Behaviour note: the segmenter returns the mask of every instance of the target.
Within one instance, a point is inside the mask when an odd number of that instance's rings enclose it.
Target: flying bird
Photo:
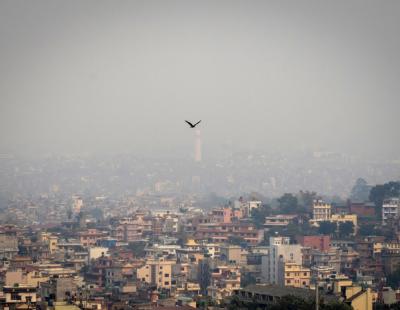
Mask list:
[[[201,121],[201,120],[194,124],[193,124],[190,122],[186,120],[185,121],[191,128],[195,128]]]

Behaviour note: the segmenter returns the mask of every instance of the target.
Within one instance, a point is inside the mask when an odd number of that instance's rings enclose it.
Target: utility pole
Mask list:
[[[315,309],[318,310],[319,310],[319,272],[318,267],[314,267],[311,269],[314,269],[316,273],[315,288]]]

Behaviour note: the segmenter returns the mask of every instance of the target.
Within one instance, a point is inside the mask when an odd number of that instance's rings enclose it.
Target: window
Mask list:
[[[11,293],[11,300],[21,300],[21,296],[17,293]]]
[[[163,276],[168,277],[169,277],[169,274],[167,273]]]
[[[170,282],[166,281],[165,280],[164,285],[169,285],[169,283]]]

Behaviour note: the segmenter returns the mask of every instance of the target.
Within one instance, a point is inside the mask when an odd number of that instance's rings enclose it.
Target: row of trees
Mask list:
[[[253,210],[251,215],[254,223],[257,227],[261,228],[263,225],[266,217],[275,214],[303,214],[311,212],[314,199],[318,198],[316,192],[301,191],[296,195],[288,193],[283,195],[275,201],[272,202],[272,204],[276,204],[276,208],[272,208],[270,204],[264,204],[261,208]]]
[[[232,310],[242,309],[259,310],[263,309],[274,310],[306,310],[315,309],[315,300],[306,299],[292,295],[288,295],[283,297],[276,303],[267,306],[256,301],[253,302],[240,300],[237,296],[233,297],[228,305],[224,305],[225,309]],[[345,303],[336,302],[330,303],[325,303],[324,301],[320,301],[319,309],[324,310],[350,310],[353,308]]]
[[[354,232],[354,226],[352,222],[341,222],[338,224],[333,222],[325,221],[320,223],[318,230],[319,234],[330,235],[335,235],[341,238],[345,238],[353,234]]]

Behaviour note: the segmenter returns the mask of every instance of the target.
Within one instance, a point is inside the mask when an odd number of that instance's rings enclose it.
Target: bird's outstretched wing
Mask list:
[[[200,119],[198,122],[193,125],[196,126],[202,121]]]
[[[194,125],[190,122],[186,120],[184,121],[192,127],[196,126]]]

